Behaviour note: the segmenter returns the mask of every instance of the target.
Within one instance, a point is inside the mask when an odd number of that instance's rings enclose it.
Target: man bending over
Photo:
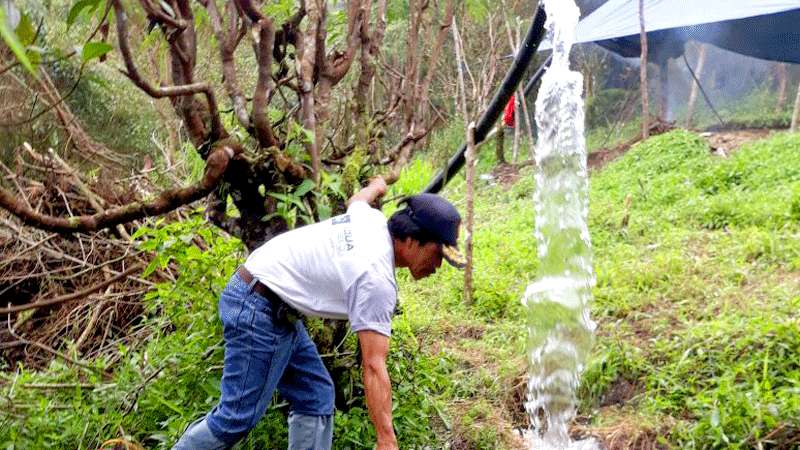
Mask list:
[[[455,206],[435,194],[420,194],[404,200],[406,207],[397,212],[387,221],[381,212],[368,206],[385,194],[387,187],[382,178],[376,178],[349,200],[346,214],[284,233],[272,239],[254,251],[232,277],[220,297],[219,312],[224,329],[225,352],[220,401],[206,416],[191,424],[173,448],[179,450],[225,449],[243,439],[264,414],[276,389],[290,403],[289,424],[289,449],[331,449],[333,432],[334,384],[300,318],[304,316],[349,320],[352,330],[357,334],[362,352],[362,365],[367,407],[377,435],[377,450],[398,449],[393,427],[391,385],[386,365],[393,312],[398,301],[394,268],[408,268],[415,280],[427,277],[440,267],[443,258],[455,266],[463,267],[463,259],[456,249],[460,218]]]

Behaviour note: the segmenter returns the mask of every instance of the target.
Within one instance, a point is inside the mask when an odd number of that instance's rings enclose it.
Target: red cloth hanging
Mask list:
[[[507,127],[513,128],[515,125],[515,96],[513,93],[504,109],[503,124]]]

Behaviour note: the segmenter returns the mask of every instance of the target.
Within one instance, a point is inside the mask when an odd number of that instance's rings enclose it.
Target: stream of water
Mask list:
[[[551,65],[543,77],[536,104],[536,121],[539,133],[536,148],[535,234],[540,264],[538,279],[527,287],[523,300],[528,313],[528,340],[529,378],[525,407],[529,416],[531,428],[526,435],[532,450],[598,449],[594,440],[572,441],[567,428],[575,415],[576,391],[585,362],[592,345],[595,323],[590,319],[588,306],[595,280],[592,264],[591,242],[587,224],[588,206],[588,180],[587,159],[584,134],[583,81],[581,74],[569,69],[569,55],[574,39],[574,31],[579,19],[579,11],[573,0],[543,0],[547,14],[547,32],[553,43],[553,57]]]

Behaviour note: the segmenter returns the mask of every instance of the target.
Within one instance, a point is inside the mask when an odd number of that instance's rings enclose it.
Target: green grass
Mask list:
[[[800,135],[777,134],[763,141],[746,145],[726,160],[712,156],[704,141],[692,133],[675,131],[634,146],[626,155],[592,176],[590,220],[597,276],[592,314],[598,325],[596,344],[579,392],[584,427],[602,438],[623,429],[630,435],[674,448],[754,448],[776,444],[791,446],[800,429],[800,324],[796,315],[800,299]],[[414,283],[405,271],[398,274],[403,314],[395,319],[390,369],[394,385],[395,423],[403,448],[442,448],[446,442],[479,449],[512,448],[512,427],[523,422],[520,396],[524,391],[524,312],[519,298],[537,271],[532,209],[533,176],[529,167],[512,187],[477,183],[475,244],[475,302],[468,306],[462,300],[462,273],[446,267],[430,279]],[[160,225],[149,232],[144,244],[177,262],[183,273],[176,284],[161,285],[147,297],[152,314],[147,326],[160,331],[136,347],[118,349],[122,357],[107,378],[55,361],[45,373],[10,368],[3,375],[0,443],[9,448],[91,448],[122,433],[153,448],[162,448],[216,401],[222,355],[215,302],[225,280],[242,258],[240,243],[224,238],[198,218],[182,224]],[[357,367],[350,368],[350,410],[336,413],[336,448],[370,448],[374,438],[361,394]],[[286,448],[285,404],[272,408],[241,448]],[[420,159],[402,178],[395,192],[413,192],[427,182],[433,166]],[[97,386],[53,391],[25,388],[29,383],[80,382]],[[463,176],[458,176],[444,193],[463,210]],[[213,251],[196,253],[184,238],[199,233]],[[493,152],[486,148],[481,153],[477,171],[484,174],[493,167]],[[452,132],[436,144],[451,149],[461,137]],[[113,365],[110,361],[94,361],[100,369]],[[354,349],[352,337],[344,349]]]

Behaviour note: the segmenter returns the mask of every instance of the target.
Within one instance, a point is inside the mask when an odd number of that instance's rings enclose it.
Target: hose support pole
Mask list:
[[[541,1],[535,16],[524,41],[509,70],[489,105],[480,118],[476,127],[474,136],[476,145],[483,142],[495,123],[502,113],[505,106],[519,84],[536,51],[545,34],[546,13]],[[438,193],[458,172],[465,165],[465,158],[466,144],[463,144],[456,154],[449,160],[445,168],[439,172],[422,192],[427,193]],[[545,62],[526,86],[526,92],[541,77],[547,65]]]

